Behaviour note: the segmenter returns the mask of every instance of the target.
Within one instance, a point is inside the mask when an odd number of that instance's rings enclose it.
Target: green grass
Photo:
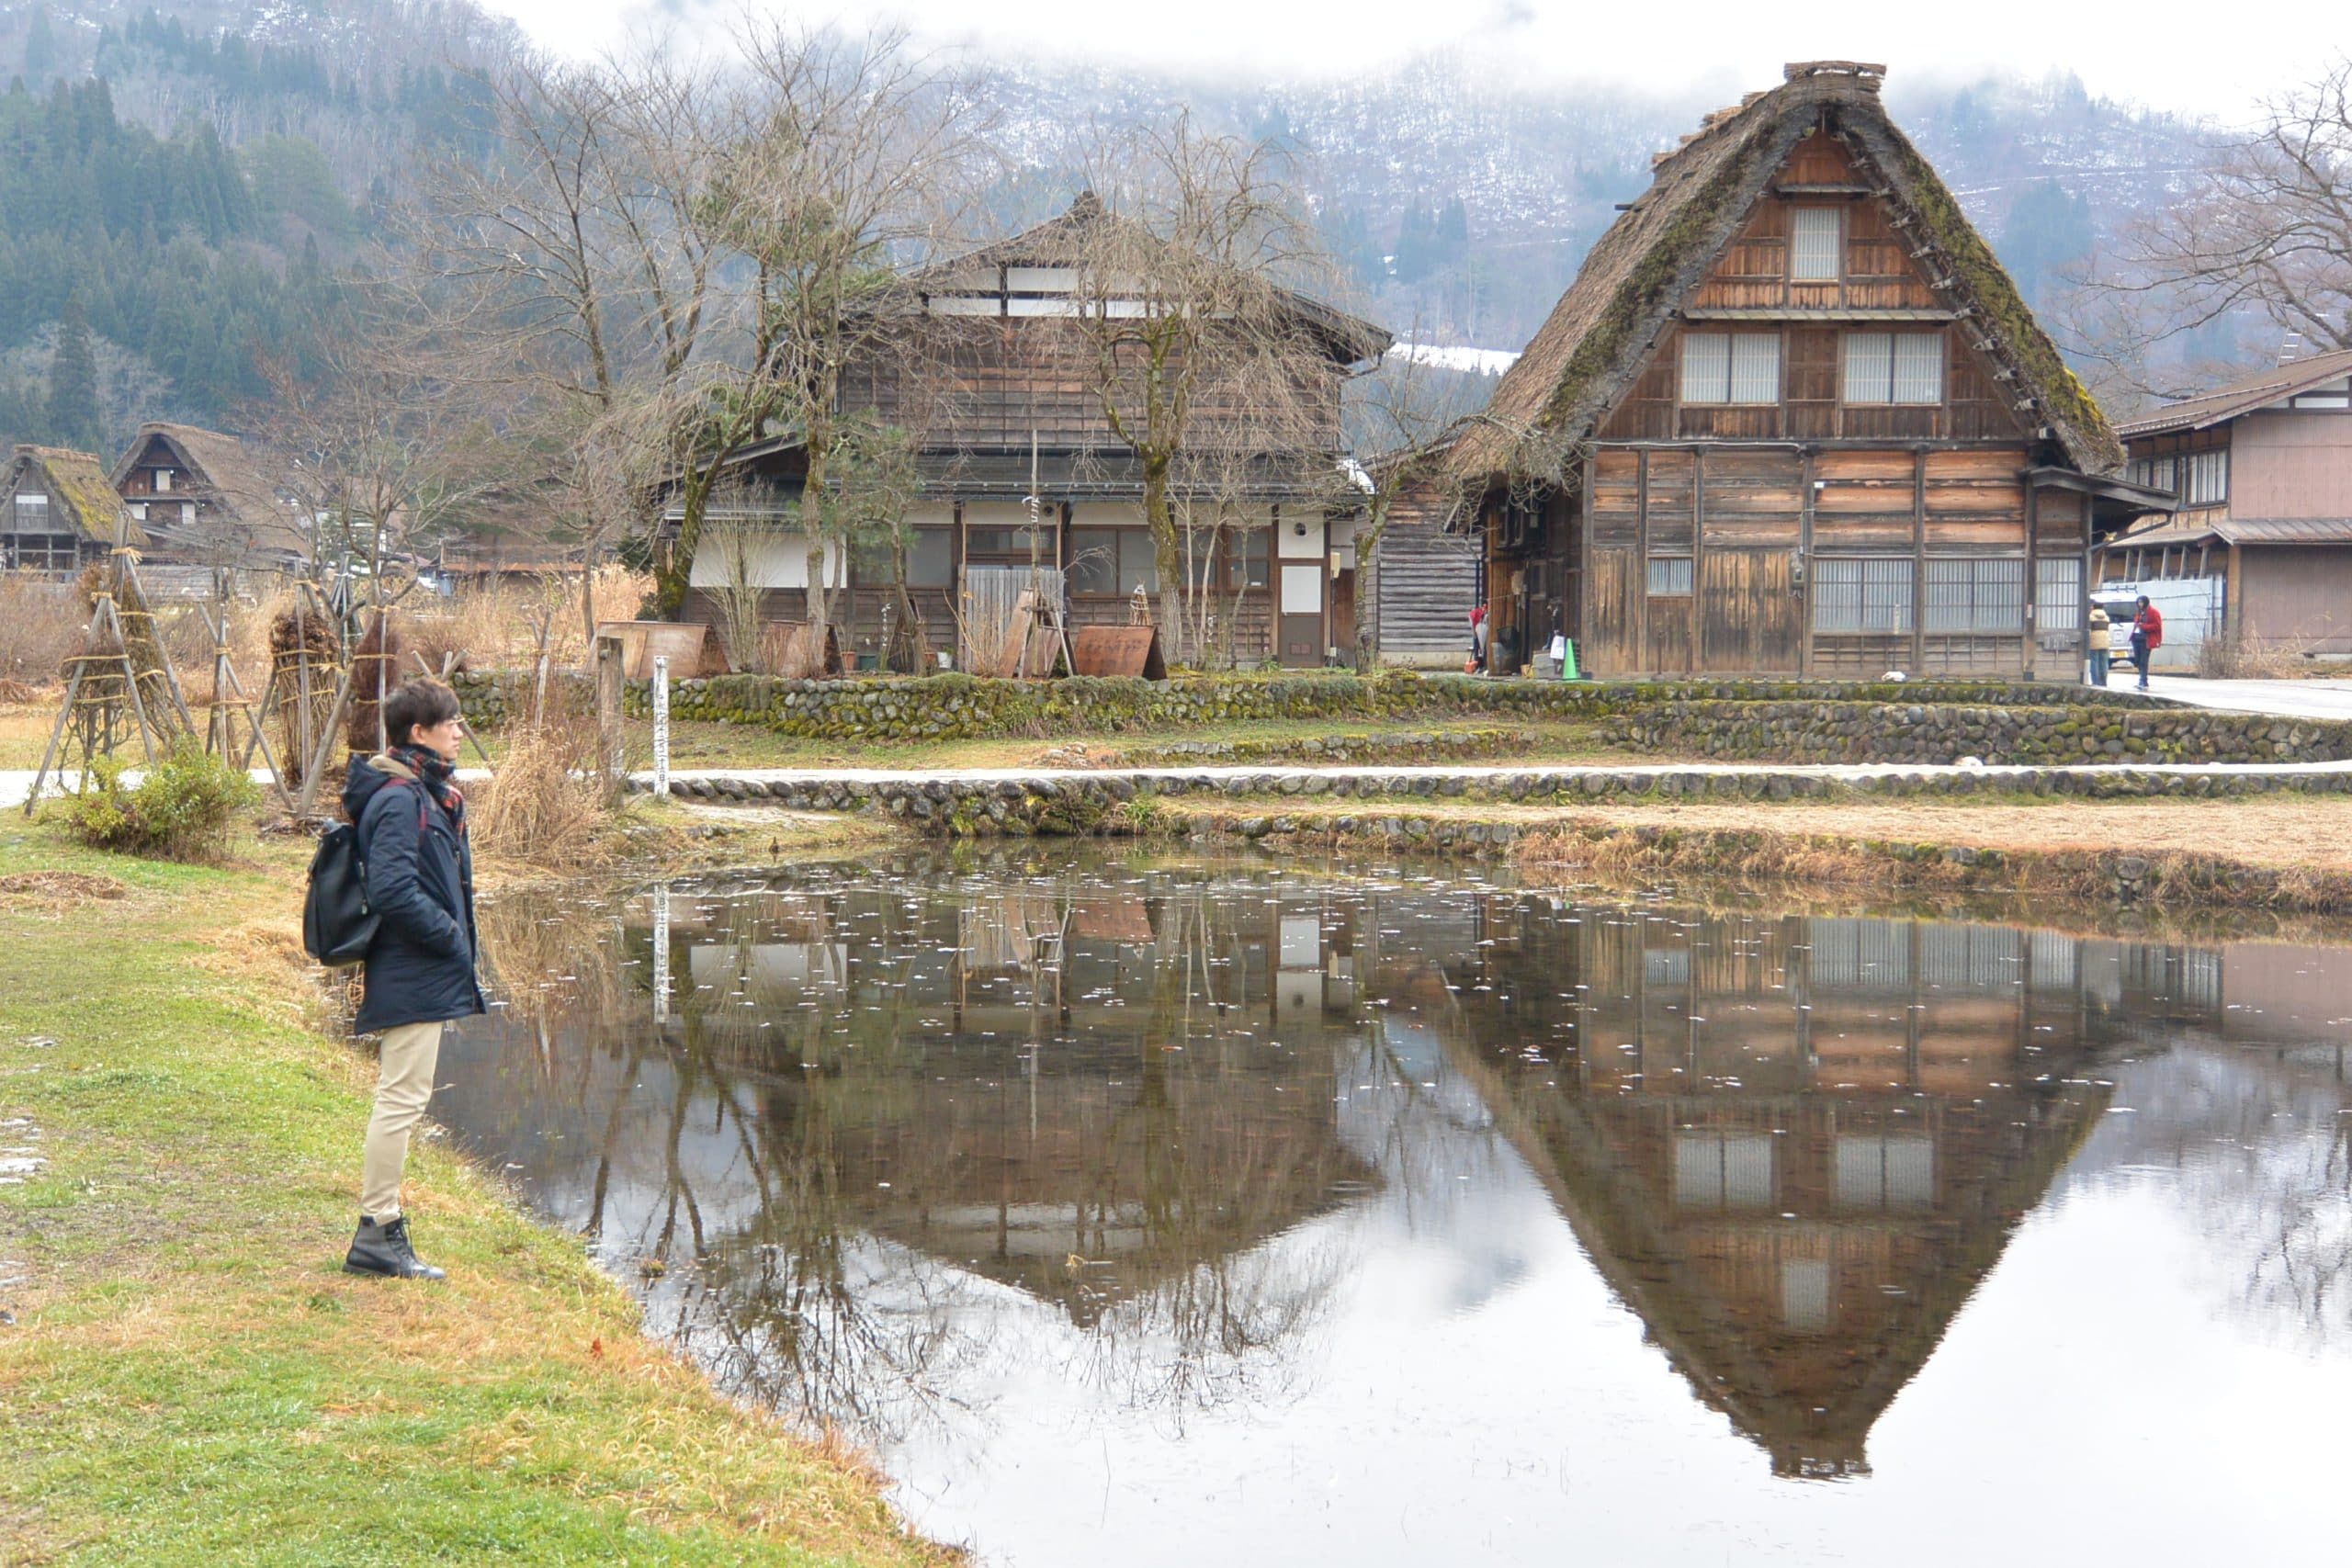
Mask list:
[[[340,1272],[371,1069],[350,1044],[314,1031],[293,940],[300,845],[247,846],[223,869],[146,863],[72,848],[53,827],[0,821],[0,877],[60,870],[114,879],[122,897],[63,900],[0,891],[0,1119],[30,1118],[47,1169],[0,1192],[0,1259],[29,1266],[30,1282],[0,1292],[18,1322],[0,1328],[0,1563],[922,1562],[941,1554],[899,1534],[856,1464],[722,1402],[691,1369],[638,1334],[632,1306],[571,1239],[537,1225],[435,1141],[412,1155],[408,1205],[426,1253],[452,1273],[439,1287],[356,1279]]]

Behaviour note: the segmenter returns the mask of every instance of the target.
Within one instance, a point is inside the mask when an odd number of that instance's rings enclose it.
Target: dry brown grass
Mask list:
[[[447,601],[402,615],[403,633],[411,647],[423,654],[436,673],[453,655],[472,671],[532,668],[539,656],[544,627],[546,652],[553,667],[582,667],[585,639],[576,573],[465,588]],[[598,570],[591,590],[597,621],[633,620],[652,581],[614,565]]]
[[[0,908],[57,912],[94,900],[110,901],[123,899],[129,891],[124,884],[111,876],[51,869],[0,875]]]
[[[478,858],[542,868],[591,872],[611,863],[616,853],[611,840],[617,816],[594,775],[595,739],[593,725],[556,718],[539,727],[520,728],[508,744],[502,761],[487,785],[477,785],[469,807],[469,829]]]
[[[53,583],[28,573],[0,573],[0,677],[33,687],[53,682],[61,661],[82,649],[88,619],[87,604],[77,597],[70,584]]]

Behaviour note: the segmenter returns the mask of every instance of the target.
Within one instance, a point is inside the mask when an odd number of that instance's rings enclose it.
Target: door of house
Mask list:
[[[1279,569],[1277,633],[1277,660],[1285,668],[1316,668],[1325,661],[1326,642],[1323,591],[1326,572],[1320,558],[1309,563],[1283,562]]]
[[[1802,655],[1801,596],[1792,590],[1792,553],[1784,549],[1710,549],[1701,558],[1697,605],[1701,671],[1729,674],[1799,672]]]

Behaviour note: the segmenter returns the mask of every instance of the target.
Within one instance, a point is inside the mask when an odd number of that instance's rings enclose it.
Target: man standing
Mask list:
[[[355,1026],[360,1032],[382,1032],[378,1089],[363,1153],[359,1224],[344,1265],[346,1271],[400,1278],[442,1280],[445,1272],[417,1259],[400,1202],[401,1179],[410,1135],[431,1097],[443,1024],[484,1010],[476,977],[471,867],[463,799],[454,783],[455,762],[464,733],[456,694],[439,681],[417,678],[384,700],[382,717],[390,743],[383,755],[351,761],[344,795],[345,810],[356,826],[369,906],[381,921],[363,960],[363,999]]]
[[[2143,691],[2149,688],[2148,675],[2154,650],[2162,644],[2162,616],[2144,594],[2137,598],[2137,608],[2132,621],[2132,658],[2138,671],[2138,689]]]

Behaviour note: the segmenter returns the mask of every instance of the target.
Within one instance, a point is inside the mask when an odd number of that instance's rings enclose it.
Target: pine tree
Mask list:
[[[24,54],[23,75],[28,84],[37,87],[56,70],[58,63],[57,45],[46,6],[37,6],[32,12],[28,25]]]
[[[96,351],[79,294],[70,295],[57,330],[56,344],[50,368],[46,412],[51,441],[81,450],[96,451],[101,440]]]

